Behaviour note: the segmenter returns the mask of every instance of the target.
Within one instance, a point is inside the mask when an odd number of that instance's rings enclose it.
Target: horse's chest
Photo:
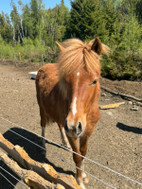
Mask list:
[[[62,96],[60,96],[57,92],[56,94],[52,95],[54,94],[50,95],[50,94],[47,96],[45,102],[46,100],[46,108],[45,106],[46,112],[52,120],[58,123],[64,122],[62,121],[65,120],[68,113],[69,106],[68,105],[67,101],[62,98]]]

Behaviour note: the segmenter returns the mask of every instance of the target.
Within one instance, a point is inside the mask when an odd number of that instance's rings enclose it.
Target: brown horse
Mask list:
[[[60,45],[58,42],[57,44],[61,52],[59,56],[57,64],[48,64],[39,69],[36,79],[37,98],[40,110],[42,132],[42,136],[44,136],[44,130],[47,122],[51,120],[57,123],[60,129],[62,139],[63,143],[69,147],[69,143],[74,151],[84,156],[86,155],[88,140],[92,133],[96,124],[100,117],[98,102],[100,94],[100,87],[99,80],[101,67],[100,66],[100,55],[103,53],[107,54],[108,47],[101,43],[100,39],[96,38],[94,42],[84,43],[77,39],[71,39],[67,40]],[[83,181],[87,180],[80,170],[77,169],[76,177],[78,182],[83,189],[85,188]],[[84,159],[76,154],[73,154],[73,158],[75,163],[78,168],[82,168],[82,160]],[[78,147],[77,140],[78,138],[80,141],[80,147]]]

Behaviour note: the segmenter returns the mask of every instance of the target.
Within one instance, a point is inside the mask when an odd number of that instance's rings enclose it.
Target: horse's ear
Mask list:
[[[56,41],[57,46],[59,47],[60,51],[63,51],[65,48]]]
[[[100,39],[98,38],[96,38],[91,48],[91,50],[95,51],[98,55],[101,55],[102,51],[102,44]]]

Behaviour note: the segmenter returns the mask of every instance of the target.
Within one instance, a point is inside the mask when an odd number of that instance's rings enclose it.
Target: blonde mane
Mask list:
[[[101,68],[100,63],[100,56],[92,50],[91,49],[93,43],[91,40],[88,44],[87,42],[83,43],[81,40],[77,39],[68,39],[62,43],[62,45],[64,48],[64,49],[60,54],[58,60],[59,72],[61,77],[67,76],[67,75],[76,71],[80,69],[81,68],[85,68],[88,72],[92,72],[95,71],[100,75]],[[106,45],[102,44],[102,53],[107,54],[108,50],[108,48]]]

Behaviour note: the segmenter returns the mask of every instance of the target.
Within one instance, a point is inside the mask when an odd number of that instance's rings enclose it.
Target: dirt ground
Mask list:
[[[72,153],[66,151],[51,144],[46,144],[47,150],[46,158],[43,158],[39,148],[23,139],[11,132],[10,128],[14,131],[34,142],[40,144],[40,139],[34,134],[30,132],[31,131],[41,134],[39,111],[36,99],[35,81],[30,79],[28,72],[37,70],[40,65],[30,65],[26,64],[22,66],[14,65],[10,65],[10,61],[9,64],[0,63],[0,116],[17,124],[17,126],[8,123],[0,119],[0,131],[8,140],[14,144],[17,144],[23,147],[34,160],[50,163],[56,170],[60,172],[74,175],[76,169],[56,157],[59,156],[74,165],[72,158]],[[87,157],[127,176],[142,183],[142,107],[138,106],[138,111],[132,111],[132,102],[124,100],[118,96],[112,95],[102,90],[102,93],[100,101],[100,105],[104,105],[119,102],[125,102],[125,104],[115,109],[101,110],[101,118],[97,125],[93,134],[90,139],[88,147]],[[141,186],[129,180],[102,168],[86,160],[85,161],[85,170],[89,173],[109,184],[119,189],[138,189],[142,188]],[[112,90],[135,96],[136,97],[142,99],[142,82],[115,81],[111,81],[107,79],[101,78],[101,85]],[[13,184],[13,186],[9,183],[0,175],[0,189],[9,189],[16,188],[21,189],[26,187],[14,179],[1,169],[1,173],[7,177]],[[46,129],[46,138],[55,142],[61,144],[60,134],[56,124],[50,124]],[[90,181],[86,186],[87,189],[105,189],[109,188],[108,186],[90,177],[89,176]],[[2,162],[0,162],[0,166],[9,171],[12,175],[17,176]]]

